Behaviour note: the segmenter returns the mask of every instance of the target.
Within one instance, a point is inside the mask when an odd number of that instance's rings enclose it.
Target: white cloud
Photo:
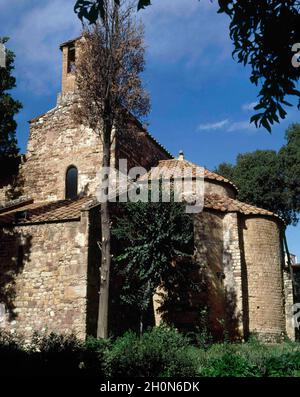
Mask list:
[[[229,124],[229,120],[227,119],[225,119],[220,121],[212,123],[200,124],[197,129],[203,131],[216,130],[224,128],[225,126]]]
[[[216,2],[205,1],[159,0],[145,10],[140,11],[138,15],[145,24],[147,52],[148,60],[160,65],[164,64],[171,68],[175,64],[183,60],[188,69],[197,65],[197,78],[207,79],[208,74],[215,70],[219,70],[220,63],[231,58],[231,43],[228,37],[228,19],[224,16],[216,13],[217,9]],[[37,0],[11,0],[14,7],[18,7],[19,12],[13,12],[12,7],[3,6],[9,2],[0,0],[0,25],[5,24],[5,34],[11,37],[10,45],[16,53],[16,71],[18,82],[18,88],[36,95],[43,95],[59,91],[61,59],[58,44],[78,35],[82,26],[73,10],[75,0],[45,0],[41,2]],[[202,65],[202,72],[198,69]]]
[[[149,53],[152,59],[169,64],[178,62],[179,60],[184,59],[189,67],[194,64],[203,64],[204,65],[217,64],[225,59],[231,59],[231,53],[232,49],[229,35],[228,26],[229,22],[227,17],[217,13],[217,2],[203,1],[159,0],[140,14],[146,27],[146,37]]]
[[[254,107],[258,105],[258,102],[252,102],[250,103],[246,103],[242,105],[242,110],[246,111],[250,111],[254,110]]]
[[[256,127],[248,120],[242,121],[234,121],[227,119],[211,123],[201,124],[197,127],[197,130],[202,131],[212,131],[221,130],[226,132],[247,131],[255,131]]]
[[[231,122],[228,126],[226,130],[227,132],[244,131],[251,131],[256,130],[256,128],[254,124],[250,123],[250,121],[248,120],[246,121],[239,121]]]
[[[169,67],[183,60],[188,72],[201,84],[198,80],[206,80],[210,74],[219,69],[224,60],[231,60],[231,44],[228,34],[228,19],[224,16],[216,13],[217,9],[217,2],[204,1],[160,0],[153,2],[152,6],[139,12],[138,15],[145,24],[147,55],[148,60],[159,65],[165,64]],[[16,53],[16,71],[19,89],[38,95],[53,93],[59,90],[60,78],[61,57],[58,48],[59,43],[78,35],[82,26],[73,11],[75,0],[45,0],[41,2],[37,0],[11,0],[13,7],[19,8],[17,13],[12,12],[12,7],[7,7],[8,1],[0,0],[0,25],[5,24],[5,33],[11,37],[10,45]],[[197,71],[189,71],[197,64]]]
[[[60,43],[78,35],[80,31],[81,25],[73,10],[74,4],[74,0],[51,0],[41,2],[33,3],[17,16],[12,25],[6,33],[11,37],[10,45],[16,54],[16,69],[18,81],[18,87],[29,92],[40,95],[48,94],[59,89],[61,64],[61,55],[58,47]],[[11,10],[7,10],[7,18],[12,19]],[[2,14],[1,18],[6,16]]]

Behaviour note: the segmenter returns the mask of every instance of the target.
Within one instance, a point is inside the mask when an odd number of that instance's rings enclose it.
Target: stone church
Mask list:
[[[0,183],[0,328],[29,336],[34,331],[74,332],[80,339],[95,333],[97,323],[100,251],[97,243],[100,235],[99,204],[96,199],[97,173],[101,167],[102,148],[100,138],[94,131],[75,123],[72,111],[76,91],[74,65],[76,61],[77,39],[61,44],[62,58],[62,88],[55,107],[30,121],[30,133],[27,152],[20,161],[19,174],[22,185],[22,196],[17,200],[8,201],[13,176],[5,174]],[[218,334],[222,323],[243,340],[251,333],[256,333],[265,339],[272,340],[286,335],[294,339],[294,328],[291,310],[293,295],[291,276],[285,263],[282,242],[283,222],[276,214],[241,202],[236,199],[238,189],[230,181],[206,169],[204,175],[205,196],[203,212],[194,215],[194,248],[196,261],[205,269],[209,281],[206,300],[212,332]],[[127,159],[128,167],[141,166],[148,170],[155,166],[170,169],[191,167],[196,170],[198,166],[184,159],[182,155],[176,160],[136,119],[130,119],[128,130],[116,133],[112,149],[112,163],[116,165],[119,159]],[[180,313],[179,322],[193,322],[195,317],[192,308]],[[157,324],[160,316],[154,313]]]

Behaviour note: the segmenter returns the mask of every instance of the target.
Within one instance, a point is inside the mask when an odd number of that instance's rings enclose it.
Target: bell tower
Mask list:
[[[74,92],[76,87],[75,80],[76,59],[76,55],[78,47],[78,42],[80,39],[80,37],[66,42],[60,45],[60,49],[62,52],[62,80],[61,95],[63,98],[66,94]]]

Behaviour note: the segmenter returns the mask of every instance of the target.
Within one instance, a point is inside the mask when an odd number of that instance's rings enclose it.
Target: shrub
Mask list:
[[[195,356],[196,349],[190,346],[188,339],[172,328],[161,327],[157,327],[143,335],[141,346],[142,359],[146,366],[148,362],[147,376],[176,376],[180,377],[195,376],[197,367]]]
[[[20,336],[10,334],[4,331],[0,331],[0,371],[1,375],[9,375],[21,373],[27,365],[28,359],[28,354],[25,349],[24,345],[24,341]]]
[[[189,344],[188,339],[172,329],[164,327],[159,327],[147,332],[140,338],[131,332],[127,333],[122,337],[117,338],[113,344],[111,350],[107,351],[105,359],[107,363],[107,376],[161,377],[162,376],[194,376],[196,373],[196,355],[194,349]]]
[[[300,351],[294,352],[280,355],[280,356],[270,358],[267,363],[267,376],[272,377],[282,377],[299,376],[300,366]]]
[[[83,343],[77,339],[75,335],[60,335],[53,333],[41,335],[36,333],[33,336],[31,343],[31,351],[29,352],[31,357],[31,363],[36,375],[53,375],[58,376],[73,375],[77,375],[81,373],[81,366],[84,360],[86,348]]]
[[[34,334],[30,344],[26,344],[23,338],[0,331],[0,375],[91,375],[101,377],[190,377],[194,376],[209,377],[243,377],[264,376],[273,377],[300,376],[300,343],[286,342],[280,344],[266,345],[253,338],[248,343],[231,343],[216,344],[202,348],[192,346],[189,338],[179,333],[174,329],[165,327],[158,327],[148,331],[140,337],[131,332],[114,340],[98,340],[94,338],[88,338],[86,342],[79,341],[74,335],[58,335],[53,333],[49,335]]]
[[[140,376],[141,359],[140,354],[139,343],[140,343],[136,335],[132,332],[127,332],[124,336],[118,337],[112,345],[110,350],[106,351],[104,357],[106,373],[105,372],[106,376]]]
[[[258,368],[253,364],[241,356],[232,352],[226,352],[222,356],[214,358],[208,362],[208,366],[204,368],[200,372],[200,376],[213,377],[243,377],[258,376]]]
[[[84,358],[84,362],[82,367],[83,371],[83,374],[87,375],[98,376],[103,376],[108,373],[107,364],[105,358],[107,355],[107,353],[105,354],[111,347],[112,343],[111,340],[97,339],[93,337],[88,337],[85,345],[86,349]]]

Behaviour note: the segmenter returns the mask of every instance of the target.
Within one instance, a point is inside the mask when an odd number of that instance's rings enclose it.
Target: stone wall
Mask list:
[[[227,329],[232,338],[244,338],[244,316],[243,293],[242,259],[242,254],[239,227],[238,213],[228,213],[224,215],[223,222],[223,256],[224,278],[224,283],[226,306]]]
[[[223,338],[226,332],[233,339],[238,337],[242,337],[242,332],[241,317],[242,313],[241,292],[241,265],[239,247],[237,219],[235,214],[225,214],[214,212],[205,211],[195,216],[195,252],[196,260],[204,271],[207,291],[206,297],[209,319],[209,326],[211,331],[215,338]]]
[[[8,182],[4,181],[3,180],[1,184],[0,182],[0,206],[4,205],[8,200],[7,199],[8,192],[11,188],[11,184]]]
[[[102,148],[99,136],[91,130],[83,126],[79,126],[74,122],[73,105],[72,100],[68,101],[62,101],[61,104],[41,117],[31,122],[27,156],[27,160],[22,169],[25,181],[24,191],[26,195],[30,196],[36,201],[59,200],[65,198],[65,177],[67,169],[71,164],[78,168],[78,189],[80,194],[94,194],[96,189],[97,181],[96,177],[97,173],[101,168],[102,160]]]
[[[285,267],[283,271],[284,290],[285,302],[285,309],[286,331],[287,335],[291,340],[295,340],[296,333],[295,332],[295,325],[293,313],[293,306],[295,302],[294,297],[293,286],[292,277],[288,267]]]
[[[88,261],[88,213],[84,212],[81,222],[73,222],[20,226],[13,228],[1,230],[0,249],[0,263],[1,301],[6,310],[6,315],[0,319],[0,326],[8,330],[22,333],[28,338],[34,330],[43,331],[52,331],[64,333],[74,332],[79,338],[84,338],[86,334],[87,265]]]
[[[225,185],[224,183],[218,183],[217,181],[207,180],[206,178],[204,186],[204,193],[207,194],[215,194],[235,199],[236,197],[236,192],[234,188],[229,185]]]
[[[73,42],[69,44],[62,47],[61,46],[62,56],[62,88],[61,95],[64,96],[69,93],[71,93],[75,92],[75,89],[76,77],[74,72],[68,72],[68,57],[69,47],[72,46],[76,45],[76,51],[78,48],[78,43]]]
[[[160,160],[170,159],[171,155],[161,146],[154,141],[142,127],[140,127],[138,123],[131,123],[125,131],[119,132],[116,141],[116,162],[120,159],[127,159],[128,163],[128,169],[135,167],[143,167],[147,170],[157,165]]]
[[[98,183],[97,175],[101,169],[102,159],[102,146],[100,138],[94,131],[74,122],[74,115],[72,98],[66,99],[60,102],[57,107],[31,122],[30,133],[26,163],[22,166],[22,174],[25,180],[24,193],[37,201],[60,200],[65,198],[65,177],[67,169],[71,164],[78,168],[78,186],[79,194],[88,194],[95,195]],[[130,128],[118,136],[116,145],[114,140],[112,144],[112,165],[119,159],[128,159],[128,169],[135,166],[141,166],[148,169],[159,161],[170,157],[164,149],[159,145],[143,130],[139,130],[138,126],[134,124],[134,128]],[[117,148],[117,153],[115,159],[115,144]]]
[[[286,330],[285,322],[283,284],[282,263],[282,251],[280,233],[280,229],[276,220],[271,218],[255,217],[246,217],[243,227],[243,237],[246,272],[243,277],[247,280],[248,294],[249,322],[249,329],[250,333],[255,333],[265,339],[272,339],[280,337]]]

